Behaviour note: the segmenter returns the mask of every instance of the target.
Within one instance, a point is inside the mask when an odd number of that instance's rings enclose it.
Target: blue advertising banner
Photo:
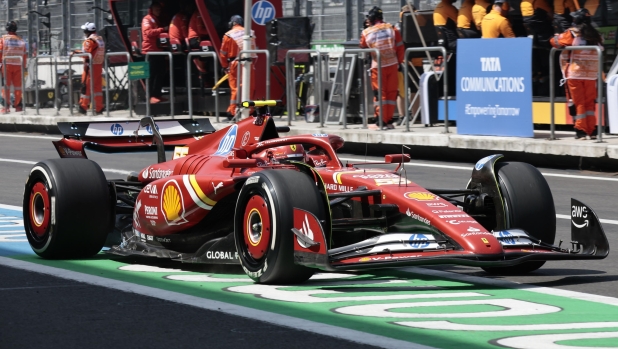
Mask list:
[[[504,136],[533,137],[531,66],[532,54],[532,40],[528,38],[507,38],[503,39],[467,39],[457,40],[457,130],[459,134]]]

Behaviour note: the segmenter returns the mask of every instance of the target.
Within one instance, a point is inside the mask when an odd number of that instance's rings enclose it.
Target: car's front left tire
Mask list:
[[[307,175],[298,171],[281,169],[260,171],[248,179],[240,191],[236,207],[234,225],[235,242],[241,264],[248,276],[258,283],[273,284],[291,284],[303,282],[313,276],[314,270],[294,263],[294,242],[295,236],[291,230],[294,226],[294,207],[313,213],[319,221],[324,221],[328,213],[314,181]]]

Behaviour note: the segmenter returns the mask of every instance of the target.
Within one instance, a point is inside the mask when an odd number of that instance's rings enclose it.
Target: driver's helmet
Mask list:
[[[275,147],[264,150],[257,154],[253,157],[259,159],[264,163],[260,166],[283,164],[287,163],[291,161],[301,162],[305,162],[305,151],[302,145],[298,144],[294,144],[292,145],[288,145]]]

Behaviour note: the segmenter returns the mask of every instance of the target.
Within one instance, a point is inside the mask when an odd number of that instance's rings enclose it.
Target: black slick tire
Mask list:
[[[23,205],[24,226],[29,243],[35,253],[46,259],[66,259],[90,257],[98,253],[104,245],[107,237],[114,227],[114,202],[112,202],[108,183],[100,167],[89,159],[52,159],[37,163],[30,172],[25,187]]]
[[[515,228],[522,229],[532,236],[546,243],[553,244],[555,239],[556,231],[556,213],[552,193],[544,177],[537,168],[529,164],[520,162],[498,162],[495,166],[495,172],[497,176],[499,187],[503,197],[506,212],[507,228]],[[545,264],[545,261],[532,261],[509,267],[487,267],[482,269],[493,274],[525,274],[538,269]]]
[[[305,281],[313,275],[314,269],[299,265],[294,263],[293,244],[295,237],[291,230],[293,226],[293,209],[297,208],[305,210],[314,214],[318,220],[325,220],[327,212],[315,183],[309,176],[294,170],[281,169],[260,171],[246,181],[239,194],[235,212],[234,225],[235,242],[241,264],[248,276],[258,283],[269,284],[293,284]]]

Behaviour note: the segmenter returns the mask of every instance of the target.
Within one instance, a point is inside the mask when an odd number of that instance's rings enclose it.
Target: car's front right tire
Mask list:
[[[544,177],[537,168],[529,164],[521,162],[498,162],[495,166],[495,171],[505,207],[507,229],[522,229],[533,237],[546,243],[553,244],[556,233],[556,213],[552,193]],[[545,261],[531,261],[517,265],[506,267],[485,267],[484,270],[493,274],[525,274],[538,269],[545,264]]]

